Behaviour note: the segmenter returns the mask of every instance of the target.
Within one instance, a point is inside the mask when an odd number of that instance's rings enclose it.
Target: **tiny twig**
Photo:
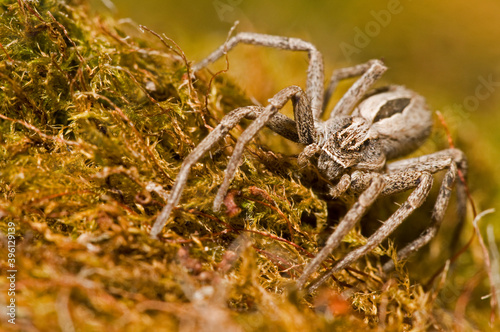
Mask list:
[[[116,114],[118,114],[127,124],[132,130],[136,136],[141,142],[145,149],[148,153],[153,161],[160,171],[168,180],[172,180],[160,164],[156,157],[149,147],[139,131],[135,125],[123,111],[121,108],[120,108],[107,97],[93,92],[82,92],[81,95],[87,95],[91,96],[96,99],[101,99],[105,101],[111,105],[114,109]]]
[[[496,285],[494,281],[495,279],[493,274],[491,261],[489,253],[479,229],[478,223],[482,218],[482,217],[495,211],[494,209],[489,209],[484,211],[477,215],[473,222],[473,225],[479,241],[483,254],[485,268],[488,274],[490,282],[490,287],[492,295],[490,299],[491,313],[490,318],[490,322],[492,325],[495,319],[495,314],[498,309],[498,302]]]
[[[119,66],[108,66],[111,68],[125,72],[134,82],[143,92],[146,95],[150,101],[160,108],[164,113],[168,113],[169,111],[159,104],[159,102],[153,97],[151,95],[132,73],[129,69]]]
[[[197,103],[198,106],[200,103],[197,96],[196,91],[193,86],[191,79],[191,71],[189,63],[186,56],[184,52],[176,42],[172,39],[168,37],[164,34],[162,36],[154,31],[143,25],[139,25],[140,29],[145,30],[157,37],[167,48],[175,53],[182,58],[186,68],[187,79],[187,83],[189,94]],[[175,46],[174,47],[170,46],[165,40],[169,40],[168,41]]]
[[[0,47],[6,55],[9,60],[9,61],[14,62],[14,61],[10,56],[7,51],[1,43],[0,42]]]
[[[204,107],[208,112],[208,101],[209,97],[210,89],[215,78],[219,75],[225,73],[229,70],[229,59],[227,53],[227,44],[233,32],[239,23],[240,22],[236,21],[229,31],[226,40],[224,44],[224,55],[226,66],[226,68],[219,71],[212,75],[212,76],[209,81],[207,92],[205,96],[205,103]],[[214,128],[210,128],[208,129],[212,129]]]
[[[293,227],[292,223],[290,221],[281,210],[277,206],[277,204],[275,200],[271,198],[271,196],[264,190],[255,186],[253,186],[249,188],[249,190],[252,195],[259,195],[263,197],[269,202],[273,204],[274,204],[274,206],[270,204],[253,199],[249,197],[245,198],[248,199],[252,201],[257,202],[270,208],[274,210],[286,221],[289,231],[291,238],[294,234]]]
[[[13,119],[2,114],[0,114],[0,118],[9,121],[20,124],[28,129],[29,129],[35,132],[41,137],[45,139],[54,141],[68,145],[82,147],[82,144],[79,143],[74,141],[67,140],[57,136],[48,135],[44,133],[38,128],[25,121],[21,120]]]
[[[54,22],[55,23],[60,27],[63,32],[65,36],[73,46],[76,54],[82,64],[86,66],[87,71],[91,72],[90,66],[88,65],[83,57],[78,50],[78,48],[76,44],[70,37],[66,28],[62,24],[57,21],[50,11],[47,11],[48,14]]]
[[[474,201],[471,194],[465,178],[465,177],[460,169],[458,169],[458,173],[459,177],[463,184],[464,184],[468,199],[471,205],[474,219],[477,215],[477,212]],[[449,147],[453,149],[455,148],[455,146],[448,126],[441,112],[437,111],[436,112],[436,113],[440,122],[444,129],[447,137]]]
[[[471,296],[474,290],[482,280],[484,276],[484,272],[480,271],[466,282],[461,293],[456,302],[454,313],[454,318],[459,326],[464,320],[465,312]]]

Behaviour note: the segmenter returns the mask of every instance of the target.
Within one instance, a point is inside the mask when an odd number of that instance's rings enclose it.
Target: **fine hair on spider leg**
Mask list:
[[[239,33],[193,67],[193,71],[198,71],[219,59],[240,43],[308,53],[309,61],[305,93],[301,88],[292,85],[278,92],[265,107],[255,106],[241,107],[227,114],[220,123],[191,153],[184,161],[171,191],[167,204],[158,216],[151,230],[151,236],[156,239],[165,225],[174,207],[179,201],[191,167],[235,126],[244,118],[254,120],[240,136],[225,171],[224,179],[214,200],[213,210],[218,211],[237,170],[245,145],[265,126],[287,139],[306,145],[298,157],[298,164],[303,165],[311,163],[327,182],[327,192],[323,194],[334,199],[345,195],[357,197],[357,201],[353,204],[328,239],[325,246],[307,266],[297,281],[297,288],[304,288],[309,279],[372,205],[377,198],[411,190],[409,197],[383,224],[377,231],[368,238],[366,244],[350,252],[312,282],[308,287],[309,292],[315,290],[333,274],[345,268],[374,249],[394,231],[427,197],[433,182],[432,173],[446,171],[432,214],[430,226],[413,241],[398,252],[398,259],[405,259],[430,241],[440,227],[459,171],[465,176],[467,172],[467,159],[459,149],[449,149],[419,157],[390,162],[390,160],[403,157],[419,148],[429,136],[432,126],[431,114],[423,97],[402,86],[394,85],[369,91],[387,69],[380,60],[371,60],[363,64],[334,71],[325,90],[322,55],[313,45],[300,39],[254,33]],[[331,97],[340,80],[359,77],[332,109],[327,121],[321,120]],[[465,184],[457,183],[458,220],[465,218]],[[290,99],[293,105],[294,119],[289,118],[279,112]],[[384,270],[389,271],[395,264],[391,261],[384,264]]]

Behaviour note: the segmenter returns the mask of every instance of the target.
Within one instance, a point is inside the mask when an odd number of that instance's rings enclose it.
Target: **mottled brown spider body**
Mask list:
[[[460,150],[448,149],[424,156],[390,162],[391,159],[400,158],[417,149],[428,137],[432,127],[431,114],[423,97],[401,86],[391,86],[369,93],[373,85],[387,69],[380,60],[371,60],[363,64],[334,71],[325,90],[322,54],[311,44],[299,39],[251,33],[240,33],[192,68],[196,72],[220,58],[239,43],[244,43],[296,51],[308,51],[309,61],[306,91],[297,86],[290,86],[280,91],[271,98],[267,106],[250,106],[238,108],[227,114],[216,128],[198,145],[184,161],[169,196],[167,204],[159,215],[151,231],[151,237],[156,238],[166,223],[172,210],[179,201],[192,166],[244,118],[254,120],[239,137],[227,166],[224,179],[214,200],[213,210],[219,210],[240,162],[246,144],[265,126],[289,140],[306,145],[298,158],[298,163],[304,165],[312,163],[326,181],[327,197],[336,198],[346,195],[357,197],[357,201],[353,204],[328,239],[324,247],[306,267],[297,282],[298,289],[304,287],[307,280],[361,218],[378,197],[413,190],[404,203],[367,240],[366,244],[351,251],[309,285],[311,292],[328,279],[330,275],[346,267],[375,248],[395,230],[427,198],[433,182],[432,174],[442,170],[446,170],[433,210],[429,227],[412,242],[398,252],[398,259],[404,259],[430,241],[439,228],[449,201],[453,186],[457,187],[458,222],[465,216],[465,187],[461,181],[455,181],[459,170],[465,175],[467,170],[466,158]],[[328,121],[321,120],[329,100],[340,80],[361,76],[343,96],[330,113]],[[294,120],[278,112],[289,101],[293,102]],[[390,270],[394,263],[390,261],[384,265],[384,270]]]
[[[316,129],[318,133],[317,144],[320,148],[320,153],[318,161],[318,169],[328,179],[336,179],[349,169],[354,169],[366,171],[380,171],[384,168],[386,161],[407,155],[417,149],[428,137],[431,131],[432,123],[431,113],[422,97],[412,91],[400,86],[391,86],[370,96],[359,104],[350,116],[329,119]]]

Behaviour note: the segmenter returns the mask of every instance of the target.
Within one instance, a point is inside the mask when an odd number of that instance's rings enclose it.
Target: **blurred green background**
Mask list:
[[[173,39],[184,51],[190,61],[198,61],[224,42],[231,27],[237,19],[240,23],[236,31],[248,31],[302,38],[313,43],[323,52],[327,76],[335,68],[357,64],[373,58],[383,58],[389,69],[381,83],[403,84],[425,96],[433,110],[439,110],[444,114],[456,146],[465,151],[470,160],[470,177],[469,186],[479,211],[494,207],[499,211],[488,216],[480,223],[482,231],[489,223],[495,227],[496,238],[500,240],[500,207],[498,203],[500,176],[500,58],[500,0],[485,0],[475,3],[461,0],[453,1],[409,0],[307,1],[303,0],[281,1],[255,0],[174,1],[156,0],[141,1],[133,0],[114,0],[112,7],[108,1],[93,0],[94,7],[99,11],[111,12],[116,18],[131,18],[132,26],[142,24]],[[228,74],[254,98],[263,103],[278,90],[290,84],[305,85],[306,55],[279,51],[271,51],[249,46],[240,46],[229,56],[230,68]],[[434,130],[438,132],[437,148],[447,148],[443,127],[437,124]],[[423,148],[425,154],[433,152],[437,146]],[[219,62],[213,69],[223,68],[225,63]],[[480,249],[471,255],[481,258]]]

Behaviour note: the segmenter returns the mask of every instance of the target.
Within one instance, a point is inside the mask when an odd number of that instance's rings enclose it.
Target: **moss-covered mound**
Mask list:
[[[157,331],[296,331],[367,328],[414,329],[454,325],[450,317],[434,304],[434,294],[411,282],[403,271],[385,279],[379,277],[379,256],[389,257],[392,250],[381,248],[330,281],[330,286],[312,295],[295,293],[290,286],[321,245],[328,227],[326,203],[303,185],[294,159],[266,151],[257,141],[248,146],[222,213],[213,213],[211,205],[236,138],[247,122],[238,127],[194,167],[179,207],[175,210],[159,241],[149,238],[149,230],[166,200],[182,161],[225,114],[236,107],[250,104],[246,97],[226,79],[204,71],[192,81],[182,50],[165,36],[162,43],[152,32],[90,15],[86,1],[45,1],[7,0],[0,3],[0,212],[2,277],[0,281],[2,307],[14,303],[0,319],[4,328],[26,331],[139,331],[150,329]],[[365,240],[359,231],[352,231],[332,260]]]

